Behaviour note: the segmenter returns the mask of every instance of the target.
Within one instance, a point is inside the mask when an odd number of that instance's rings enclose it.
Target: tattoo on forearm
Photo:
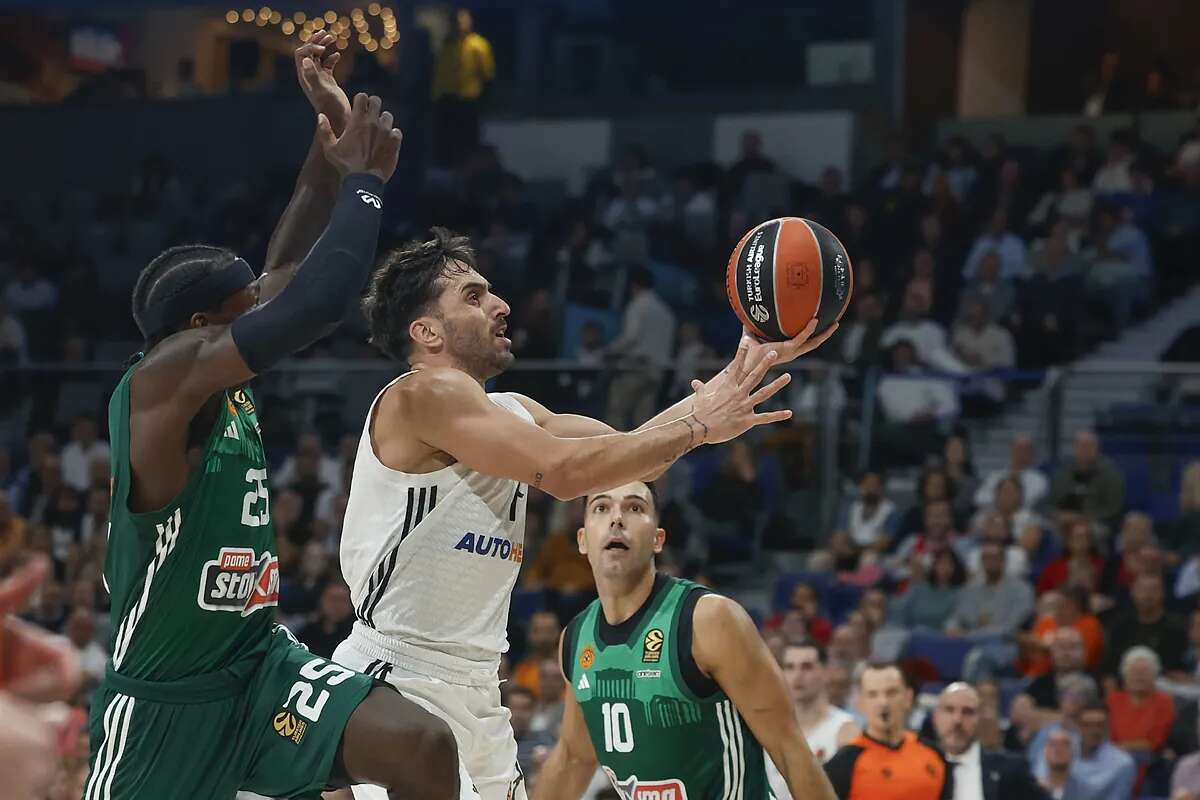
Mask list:
[[[685,454],[704,442],[707,437],[708,431],[707,425],[701,421],[692,414],[688,415],[677,420],[683,423],[688,427],[690,437],[687,445],[680,455]],[[697,435],[701,428],[703,429],[698,441]],[[678,456],[667,460],[670,462],[676,460]]]
[[[534,479],[533,484],[534,488],[540,488],[543,481],[543,473],[537,472]]]

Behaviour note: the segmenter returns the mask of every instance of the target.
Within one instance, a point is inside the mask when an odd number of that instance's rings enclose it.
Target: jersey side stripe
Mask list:
[[[118,637],[114,645],[113,662],[114,668],[119,670],[125,659],[136,628],[146,610],[154,577],[162,568],[166,560],[174,550],[181,528],[181,508],[176,508],[172,516],[163,523],[157,525],[157,536],[155,544],[155,555],[148,564],[144,580],[142,593],[136,605],[131,609],[119,629]]]
[[[394,572],[400,546],[411,531],[419,525],[426,512],[426,499],[430,498],[429,511],[436,501],[437,486],[433,485],[432,490],[427,487],[422,487],[417,495],[415,516],[413,512],[413,503],[414,487],[409,487],[409,503],[406,511],[404,527],[399,540],[390,552],[386,560],[387,567],[370,603],[366,611],[366,623],[374,628],[374,612],[385,592]]]
[[[112,787],[116,773],[122,758],[125,748],[135,704],[135,699],[130,697],[125,708],[125,713],[121,725],[119,742],[115,756],[110,766],[108,776],[105,782],[102,800],[112,800]]]
[[[745,778],[746,765],[745,763],[743,730],[739,713],[730,700],[726,700],[725,703],[736,738],[735,762],[737,766],[738,778],[736,782],[736,793],[735,800],[744,800]]]
[[[84,800],[100,800],[106,774],[113,762],[113,756],[119,734],[119,729],[125,707],[132,698],[118,693],[110,703],[105,712],[103,723],[104,737],[97,751],[97,756],[85,791]]]
[[[391,557],[391,553],[380,560],[380,562],[368,585],[368,590],[361,603],[358,616],[361,621],[368,625],[372,625],[370,612],[374,609],[375,591],[387,569],[388,562]],[[415,502],[415,487],[408,487],[404,530],[407,531],[411,521],[412,512]]]
[[[722,756],[722,762],[724,782],[724,791],[722,795],[722,800],[731,800],[732,788],[732,775],[731,762],[732,758],[730,739],[722,704],[718,704],[716,708],[718,723],[723,745]]]

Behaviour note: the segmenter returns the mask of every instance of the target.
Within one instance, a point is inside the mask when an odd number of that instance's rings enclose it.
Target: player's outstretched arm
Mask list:
[[[263,273],[259,280],[259,302],[263,304],[278,294],[289,281],[328,223],[337,197],[341,179],[336,169],[325,157],[320,137],[315,135],[296,181],[294,192],[269,241]],[[315,111],[328,119],[333,133],[340,136],[347,125],[351,111],[350,100],[334,78],[333,71],[341,54],[333,48],[337,38],[325,30],[315,32],[310,40],[294,51],[294,58],[299,84]]]
[[[554,746],[538,774],[531,800],[578,800],[587,788],[598,766],[598,761],[580,708],[568,681],[566,689],[569,696],[564,703],[564,712],[558,741]],[[560,635],[560,665],[564,637]]]
[[[736,601],[717,595],[706,595],[696,603],[693,621],[693,655],[699,668],[714,680],[730,698],[783,776],[793,797],[815,800],[836,800],[836,795],[825,773],[808,746],[795,715],[782,673],[748,614]]]
[[[672,462],[701,444],[728,441],[755,426],[789,419],[790,411],[758,413],[755,408],[788,384],[787,374],[759,388],[773,360],[768,357],[739,382],[727,381],[714,390],[699,393],[692,414],[668,424],[632,433],[616,433],[584,438],[561,438],[493,404],[479,384],[461,371],[445,368],[426,368],[407,380],[401,398],[401,413],[406,423],[411,421],[421,440],[429,447],[447,453],[470,468],[488,475],[525,482],[564,501],[639,478]]]
[[[758,342],[746,331],[739,346],[739,354],[745,348],[742,370],[754,369],[772,350],[776,353],[774,367],[788,363],[820,346],[837,328],[836,324],[818,337],[809,340],[816,326],[815,318],[800,334],[786,342]],[[534,417],[537,424],[556,436],[579,438],[611,434],[618,432],[605,422],[581,415],[553,413],[537,402],[525,396],[516,395]],[[677,402],[638,427],[636,431],[657,427],[686,417],[693,412],[696,393]],[[734,360],[707,383],[694,382],[693,391],[702,391],[715,388],[716,382],[726,380],[733,365],[739,357],[736,353]],[[660,477],[670,465],[660,465],[639,479],[649,481]]]

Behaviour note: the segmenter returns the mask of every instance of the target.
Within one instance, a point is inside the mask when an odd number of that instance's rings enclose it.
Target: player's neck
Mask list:
[[[449,368],[463,372],[479,383],[481,387],[486,385],[487,379],[475,374],[449,355],[443,354],[426,354],[418,361],[410,362],[411,371],[418,371],[422,369],[441,368]]]
[[[870,737],[876,740],[887,744],[893,747],[897,746],[903,741],[904,732],[904,728],[886,729],[880,729],[869,725],[867,732]]]
[[[597,577],[597,589],[605,619],[611,625],[618,625],[629,619],[645,604],[653,590],[656,572],[651,568],[642,573],[630,576],[626,579],[614,577],[606,578]]]

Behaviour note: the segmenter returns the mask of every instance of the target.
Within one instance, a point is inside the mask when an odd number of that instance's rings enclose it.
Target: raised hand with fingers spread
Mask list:
[[[790,382],[790,375],[785,373],[763,386],[759,387],[769,369],[778,363],[778,351],[769,347],[753,363],[749,362],[754,345],[750,338],[743,336],[734,359],[722,374],[707,383],[693,380],[692,387],[696,392],[691,417],[704,429],[701,442],[709,444],[727,441],[736,437],[753,427],[788,420],[791,416],[791,410],[757,412],[756,407],[772,397]]]
[[[343,176],[356,173],[368,173],[386,182],[395,170],[402,138],[400,130],[393,127],[392,112],[381,112],[381,101],[379,97],[360,93],[355,96],[348,124],[340,136],[334,133],[329,118],[322,112],[318,117],[318,138],[327,160]]]

